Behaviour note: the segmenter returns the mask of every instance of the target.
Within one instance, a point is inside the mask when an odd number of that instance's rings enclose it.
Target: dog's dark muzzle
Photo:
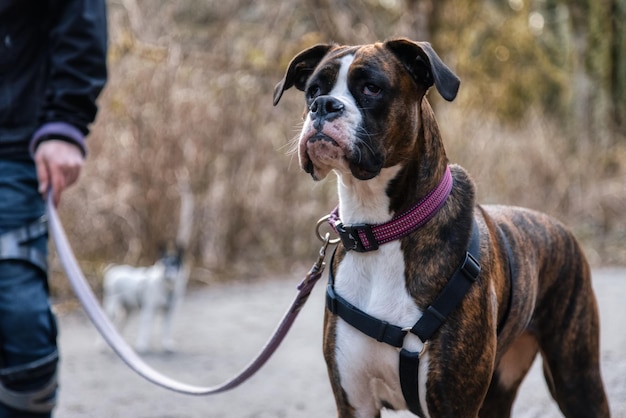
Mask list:
[[[376,150],[376,145],[371,141],[370,137],[362,139],[358,139],[356,145],[355,149],[347,158],[352,175],[359,180],[368,180],[377,176],[380,172],[384,165],[385,159],[384,154]]]
[[[349,164],[352,175],[356,178],[360,180],[368,180],[377,176],[380,172],[383,166],[383,158],[377,158],[369,161],[365,161],[351,162]]]

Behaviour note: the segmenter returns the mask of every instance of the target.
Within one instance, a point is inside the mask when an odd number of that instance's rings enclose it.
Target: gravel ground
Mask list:
[[[273,357],[252,379],[230,392],[208,397],[197,397],[178,394],[152,385],[127,368],[111,351],[96,349],[97,333],[81,310],[58,309],[61,355],[60,398],[55,417],[126,418],[227,418],[333,417],[336,413],[321,351],[322,318],[325,283],[319,283],[290,333]],[[263,345],[291,301],[299,277],[295,274],[294,278],[205,286],[189,291],[176,319],[174,334],[179,344],[176,352],[167,354],[157,350],[145,356],[146,361],[158,370],[184,382],[206,386],[216,385],[229,378],[245,366]],[[602,362],[603,374],[614,418],[626,418],[626,332],[624,322],[626,311],[626,269],[608,268],[594,270],[594,285],[601,311],[602,329]],[[538,360],[524,382],[514,408],[513,418],[548,418],[561,416],[555,403],[550,399]],[[407,413],[384,412],[383,417],[410,417]],[[131,323],[124,334],[131,338],[134,334],[136,324]]]

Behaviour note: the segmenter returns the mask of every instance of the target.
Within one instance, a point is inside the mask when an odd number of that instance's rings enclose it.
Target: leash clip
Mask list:
[[[330,234],[326,233],[323,239],[323,244],[319,251],[318,257],[316,261],[309,271],[306,276],[297,287],[298,291],[302,291],[308,286],[311,290],[313,286],[321,276],[324,270],[326,265],[325,261],[326,253],[327,248],[330,243]]]
[[[330,234],[326,233],[323,240],[323,244],[319,251],[319,254],[317,262],[316,261],[315,266],[319,269],[323,270],[325,263],[324,261],[326,256],[326,251],[331,241],[330,238]]]

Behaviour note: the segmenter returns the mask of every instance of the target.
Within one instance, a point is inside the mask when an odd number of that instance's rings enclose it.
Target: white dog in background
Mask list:
[[[138,352],[145,352],[149,350],[153,324],[158,311],[163,313],[163,320],[161,330],[161,345],[164,350],[169,352],[174,350],[175,346],[172,336],[172,326],[174,313],[184,296],[188,276],[188,272],[183,262],[183,249],[178,249],[174,252],[166,253],[151,267],[136,267],[128,265],[110,265],[105,270],[103,280],[103,305],[106,313],[119,330],[122,330],[131,314],[138,311],[139,315],[138,332],[135,347]]]

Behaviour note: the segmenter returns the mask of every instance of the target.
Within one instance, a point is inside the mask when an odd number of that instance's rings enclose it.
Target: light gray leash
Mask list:
[[[322,275],[325,265],[324,259],[329,240],[329,233],[325,236],[323,245],[320,250],[318,259],[299,285],[297,294],[274,332],[259,354],[236,376],[218,386],[206,387],[191,385],[177,381],[160,373],[145,363],[120,335],[102,310],[98,301],[86,280],[76,260],[54,206],[52,199],[52,193],[49,193],[46,204],[49,224],[49,231],[54,241],[58,255],[72,287],[90,319],[103,337],[120,358],[133,370],[147,380],[161,387],[180,393],[192,395],[210,395],[224,392],[239,386],[259,370],[271,356],[283,340],[311,292],[315,284]]]

